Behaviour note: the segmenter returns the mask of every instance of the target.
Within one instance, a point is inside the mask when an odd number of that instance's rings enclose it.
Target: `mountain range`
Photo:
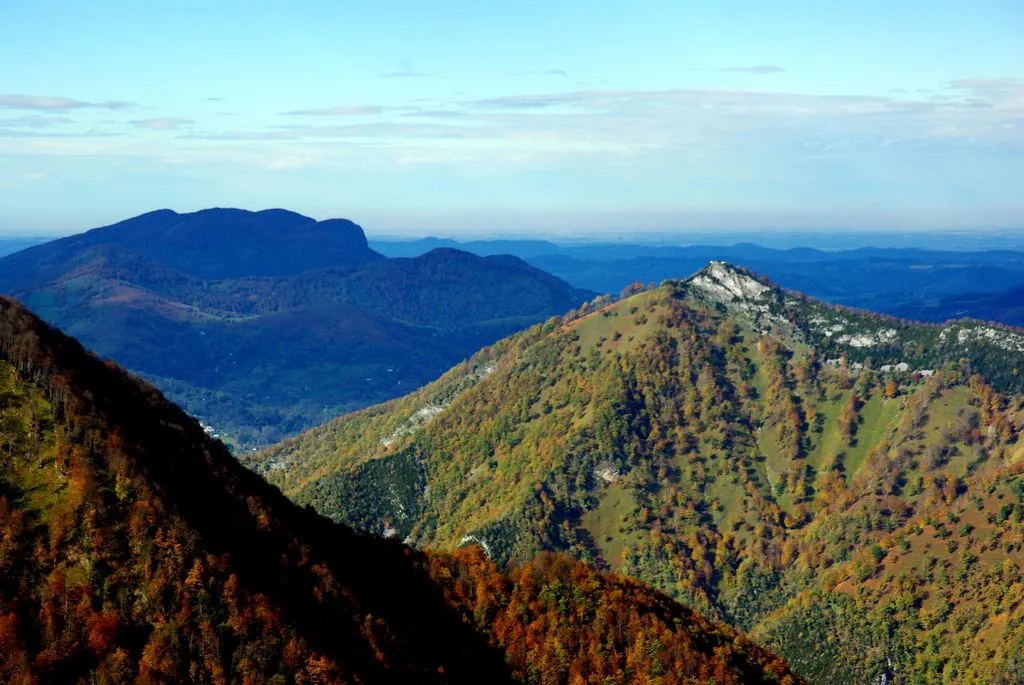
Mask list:
[[[962,252],[867,248],[834,252],[803,248],[780,250],[753,245],[672,247],[622,243],[565,245],[538,240],[455,241],[434,239],[368,242],[360,226],[342,219],[318,221],[284,210],[211,209],[187,214],[159,210],[110,226],[0,256],[0,291],[18,297],[46,319],[154,383],[237,451],[259,448],[344,413],[403,395],[436,377],[483,346],[534,323],[576,308],[599,292],[618,293],[637,282],[654,283],[695,272],[711,259],[725,259],[759,270],[785,286],[828,301],[921,320],[939,321],[964,316],[1015,324],[1021,320],[1019,284],[1024,283],[1024,254],[1008,251]],[[12,249],[29,245],[25,240],[8,245]]]
[[[841,304],[904,317],[937,322],[968,316],[1015,325],[1022,323],[1020,308],[1020,287],[1024,286],[1024,253],[1010,250],[963,251],[868,247],[843,250],[824,250],[805,247],[776,249],[753,244],[676,246],[627,243],[556,243],[534,240],[484,240],[463,242],[428,238],[416,240],[372,241],[373,248],[390,256],[415,256],[437,247],[459,248],[480,255],[501,253],[512,254],[575,285],[600,292],[616,293],[635,282],[656,283],[694,273],[712,260],[721,260],[749,268],[768,277],[783,286],[835,304]]]
[[[783,662],[729,628],[717,625],[639,583],[596,571],[566,557],[545,554],[503,575],[479,550],[423,554],[392,541],[361,535],[294,504],[239,463],[193,419],[165,400],[156,389],[92,355],[12,301],[0,297],[0,681],[7,683],[514,683],[641,682],[798,683]]]
[[[595,294],[577,289],[511,256],[481,257],[445,248],[409,259],[387,259],[369,248],[361,227],[346,220],[317,221],[285,210],[252,211],[213,209],[185,215],[162,209],[113,225],[28,248],[0,259],[0,292],[15,296],[48,321],[155,384],[237,449],[263,446],[342,413],[401,395],[433,379],[483,346],[528,325],[578,306]]]
[[[361,228],[345,220],[316,221],[290,212],[217,209],[181,215],[166,209],[0,258],[0,287],[113,361],[103,362],[8,299],[0,303],[0,682],[608,682],[752,682],[1015,683],[1024,671],[1024,565],[1024,331],[979,320],[1017,321],[1024,264],[1019,253],[954,254],[913,250],[770,250],[752,245],[699,248],[597,245],[566,249],[541,241],[410,244],[408,256],[386,256],[371,248]],[[323,425],[235,462],[218,436],[245,453],[348,411]],[[967,313],[976,319],[926,324],[839,306],[839,302],[938,321]],[[813,298],[715,258],[724,252],[820,299]],[[539,269],[542,264],[573,281],[622,294],[597,297]],[[157,384],[189,417],[114,361]]]
[[[981,320],[994,321],[1024,328],[1024,286],[1018,286],[994,293],[980,292],[950,295],[935,302],[904,306],[906,315],[926,320],[946,320],[965,317]]]
[[[244,460],[293,499],[357,529],[422,547],[453,550],[478,543],[498,564],[515,566],[543,551],[557,551],[640,580],[717,620],[748,632],[783,657],[808,682],[1019,683],[1024,649],[1024,591],[1020,550],[1024,548],[1024,332],[970,321],[925,325],[833,306],[777,287],[745,270],[715,261],[689,279],[647,288],[638,285],[616,302],[556,317],[486,348],[429,385],[403,398],[350,414]]]

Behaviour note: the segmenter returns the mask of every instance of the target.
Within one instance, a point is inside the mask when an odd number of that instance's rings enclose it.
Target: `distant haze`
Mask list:
[[[748,243],[780,249],[810,247],[825,250],[845,250],[866,247],[895,248],[918,248],[953,251],[1004,250],[1024,251],[1024,227],[974,229],[952,228],[941,229],[897,228],[886,230],[850,227],[840,230],[823,227],[800,230],[790,227],[777,227],[762,229],[722,228],[715,230],[707,228],[649,230],[581,225],[571,230],[553,230],[538,226],[505,227],[484,224],[459,229],[449,225],[430,227],[414,224],[378,230],[368,226],[367,234],[372,244],[383,246],[420,241],[433,241],[472,251],[473,241],[494,241],[494,247],[509,245],[488,254],[512,253],[519,254],[527,242],[540,241],[567,246],[597,244],[628,245],[697,245],[728,246],[740,243]],[[0,231],[0,256],[53,238],[75,234],[96,226],[65,229]],[[515,250],[508,241],[522,243]]]

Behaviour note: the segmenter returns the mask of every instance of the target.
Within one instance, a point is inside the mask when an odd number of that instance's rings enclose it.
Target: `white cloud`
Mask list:
[[[382,113],[383,108],[377,106],[363,105],[343,105],[318,109],[295,110],[283,113],[288,116],[302,115],[307,116],[374,116]]]
[[[119,110],[126,109],[136,106],[135,103],[123,101],[88,102],[61,96],[44,96],[20,94],[0,94],[0,108],[27,110],[38,110],[63,111],[86,108],[96,108],[112,110]]]
[[[438,164],[477,170],[517,167],[639,169],[645,165],[716,169],[731,164],[752,164],[759,168],[824,160],[855,161],[862,166],[877,163],[870,155],[888,154],[912,164],[928,155],[953,159],[964,146],[1024,148],[1024,104],[1020,82],[1002,79],[966,79],[946,84],[943,101],[931,100],[931,93],[886,96],[814,95],[766,90],[714,89],[597,89],[517,94],[484,99],[438,103],[422,108],[349,104],[313,110],[294,110],[288,114],[316,117],[309,120],[272,118],[266,123],[240,118],[219,130],[229,119],[215,117],[203,122],[167,117],[127,121],[135,128],[177,132],[172,136],[135,140],[129,135],[108,153],[173,161],[177,164],[248,163],[279,170],[332,166],[354,155],[365,168]],[[97,148],[80,145],[55,146],[64,129],[28,128],[18,137],[0,123],[0,140],[21,140],[23,150],[47,148],[41,154],[74,156],[101,155]]]
[[[128,121],[130,125],[140,128],[158,131],[164,131],[175,130],[191,126],[195,122],[189,119],[174,117],[159,117]]]

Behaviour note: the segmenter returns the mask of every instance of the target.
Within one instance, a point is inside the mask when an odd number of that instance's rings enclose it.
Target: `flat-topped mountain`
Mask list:
[[[1020,395],[1024,352],[1020,331],[972,322],[924,325],[828,305],[783,290],[744,270],[714,262],[691,278],[633,292],[619,301],[555,318],[487,348],[431,384],[399,400],[350,414],[246,459],[247,463],[298,502],[365,531],[444,549],[479,542],[498,562],[516,564],[544,549],[561,551],[642,580],[709,615],[759,636],[811,682],[994,682],[1013,677],[1024,645],[1024,589],[1019,582],[1024,534],[1024,395]]]
[[[166,209],[150,212],[106,227],[98,228],[31,248],[7,259],[0,280],[0,289],[7,291],[24,283],[31,274],[45,282],[66,273],[68,260],[75,260],[84,250],[105,246],[117,246],[186,274],[207,279],[290,276],[306,271],[331,267],[357,267],[385,258],[369,248],[363,228],[343,218],[320,221],[283,209],[273,209],[254,212],[239,209],[215,208],[182,214]]]
[[[545,555],[504,575],[476,549],[426,555],[394,542],[361,535],[294,504],[234,460],[221,443],[208,438],[199,424],[164,399],[157,390],[99,359],[10,300],[0,297],[0,682],[9,683],[241,683],[508,683],[643,682],[798,683],[783,662],[731,629],[717,625],[638,583],[598,572],[563,556]]]
[[[19,252],[0,259],[0,291],[18,297],[47,320],[154,383],[223,438],[242,448],[264,445],[348,411],[405,394],[502,336],[576,307],[592,296],[511,256],[481,257],[445,248],[410,259],[385,259],[368,248],[361,228],[345,220],[316,221],[281,209],[256,212],[217,208],[185,215],[163,210]]]

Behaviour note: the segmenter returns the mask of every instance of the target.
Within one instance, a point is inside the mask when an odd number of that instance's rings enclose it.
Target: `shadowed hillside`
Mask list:
[[[479,257],[451,249],[437,250],[413,259],[386,259],[369,249],[361,227],[344,220],[317,221],[285,210],[249,211],[213,208],[187,215],[163,210],[24,250],[0,259],[0,292],[15,296],[53,325],[82,340],[89,348],[145,377],[237,449],[264,446],[345,412],[399,396],[431,380],[487,344],[552,315],[574,308],[591,296],[513,257]]]

